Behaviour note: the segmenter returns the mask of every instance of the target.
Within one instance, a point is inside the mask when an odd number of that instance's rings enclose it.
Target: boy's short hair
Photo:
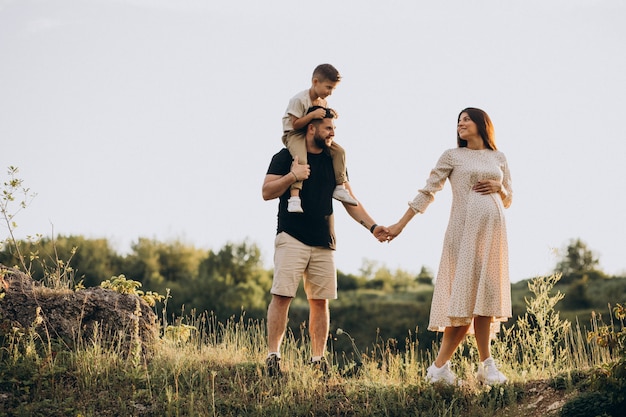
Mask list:
[[[320,64],[314,69],[313,73],[312,78],[316,78],[321,81],[326,81],[337,82],[341,81],[341,76],[338,71],[333,65],[329,64]]]

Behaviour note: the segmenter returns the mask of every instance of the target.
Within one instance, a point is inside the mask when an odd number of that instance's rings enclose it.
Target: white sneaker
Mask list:
[[[426,380],[431,383],[442,382],[452,385],[456,385],[457,378],[455,374],[450,370],[450,365],[448,360],[440,369],[433,363],[427,370]]]
[[[288,199],[288,206],[287,208],[288,212],[295,213],[302,213],[304,212],[301,206],[301,201],[299,197],[293,196]]]
[[[333,193],[333,198],[337,200],[354,206],[358,206],[358,202],[354,199],[343,185],[337,185]]]
[[[505,383],[508,379],[499,371],[493,358],[490,357],[483,362],[479,363],[477,377],[478,381],[488,385],[498,384]]]

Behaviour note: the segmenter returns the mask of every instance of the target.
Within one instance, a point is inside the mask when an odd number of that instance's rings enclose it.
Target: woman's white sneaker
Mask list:
[[[507,379],[498,369],[494,360],[490,357],[483,362],[479,363],[477,377],[478,381],[488,385],[498,384],[505,383]]]
[[[431,383],[442,382],[452,385],[456,384],[457,378],[455,374],[451,371],[449,361],[439,368],[433,363],[427,370],[426,380]]]

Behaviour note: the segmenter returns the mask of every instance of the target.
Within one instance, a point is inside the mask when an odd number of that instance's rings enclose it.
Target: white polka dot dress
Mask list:
[[[434,198],[434,194],[442,189],[448,178],[452,188],[453,198],[449,222],[447,229],[432,302],[429,326],[429,330],[443,331],[445,327],[471,324],[474,316],[491,316],[495,318],[491,331],[493,335],[499,328],[499,323],[512,316],[508,262],[508,249],[504,209],[510,206],[512,199],[511,179],[505,156],[502,152],[490,150],[474,150],[466,148],[454,148],[444,152],[429,177],[425,186],[409,204],[415,211],[423,213]],[[502,197],[498,192],[483,196],[471,189],[478,180],[494,179],[502,183]]]

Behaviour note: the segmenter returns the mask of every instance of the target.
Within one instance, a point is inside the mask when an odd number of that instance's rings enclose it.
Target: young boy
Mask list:
[[[329,64],[321,64],[316,67],[312,76],[312,84],[310,88],[299,93],[291,98],[282,120],[284,133],[282,140],[293,158],[298,157],[299,164],[307,164],[307,154],[303,128],[307,126],[311,120],[324,118],[325,109],[319,109],[307,114],[307,110],[313,106],[328,107],[326,97],[330,96],[342,78],[336,68]],[[347,180],[344,149],[333,141],[330,151],[337,184],[333,194],[333,198],[357,207],[358,202],[352,197],[345,187]],[[290,188],[291,197],[288,201],[288,211],[294,213],[303,213],[299,195],[303,183],[296,178],[296,182]]]

